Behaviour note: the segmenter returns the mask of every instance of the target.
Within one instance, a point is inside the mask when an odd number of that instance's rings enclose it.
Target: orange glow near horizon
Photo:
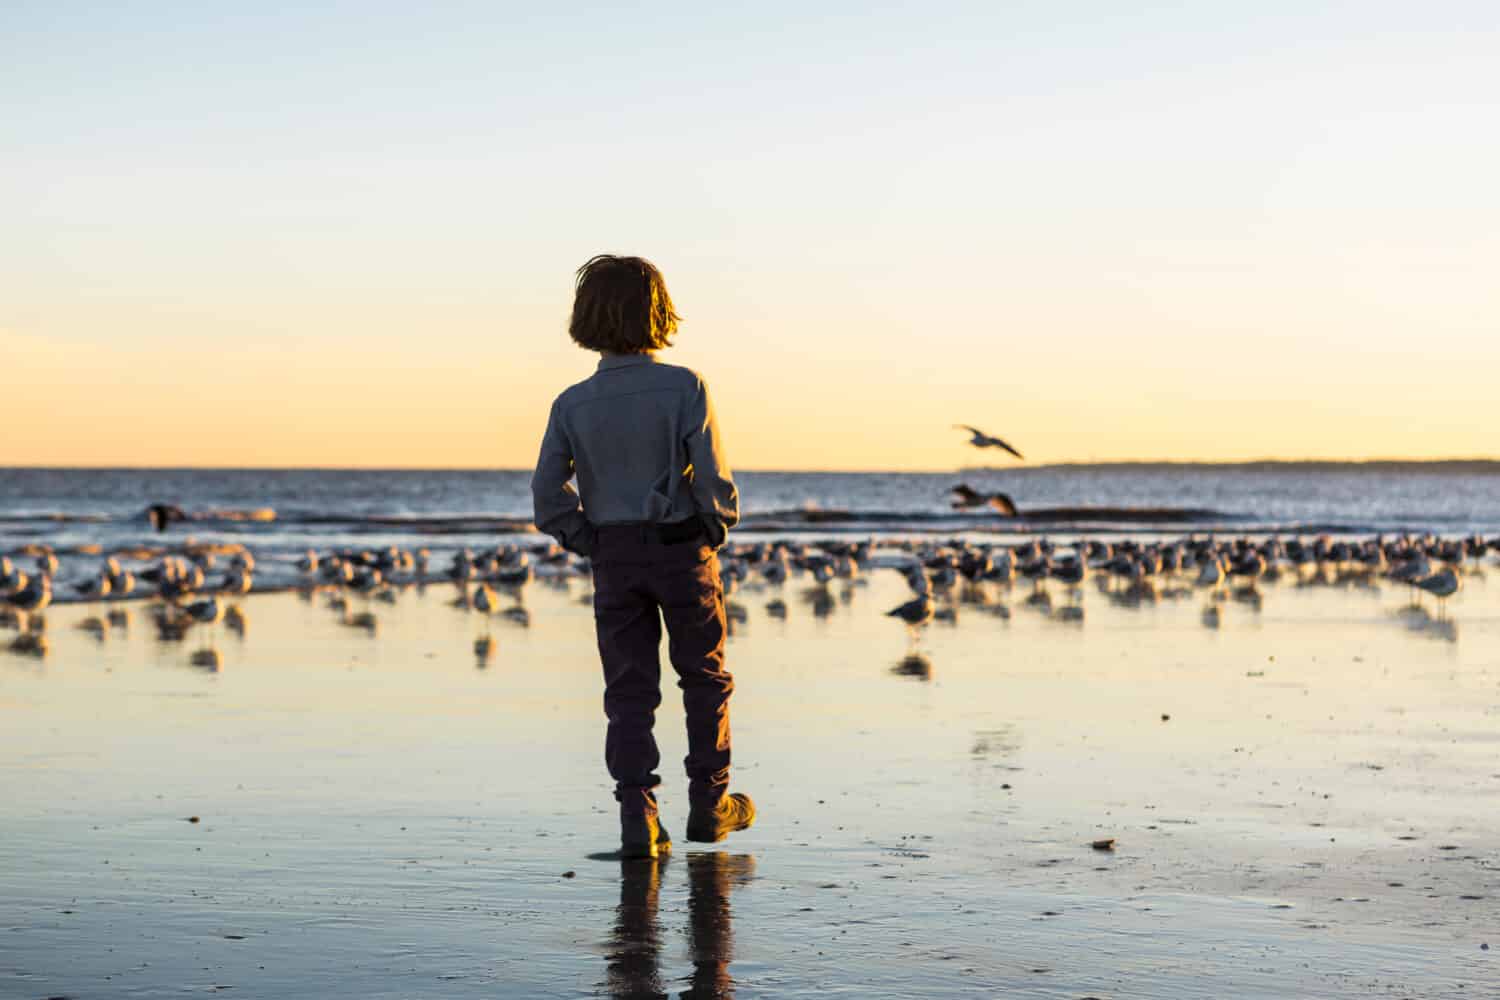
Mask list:
[[[1238,14],[1215,5],[1130,11],[1096,0],[1057,5],[953,3],[918,19],[899,7],[773,5],[752,20],[705,4],[678,10],[427,8],[377,1],[286,10],[210,3],[153,11],[24,4],[0,15],[0,115],[7,127],[0,167],[0,465],[529,468],[553,396],[594,367],[564,334],[575,268],[600,251],[648,256],[662,269],[684,324],[665,360],[699,369],[714,392],[731,464],[741,469],[944,470],[987,461],[951,425],[968,422],[1014,442],[1031,461],[1468,458],[1500,455],[1494,417],[1500,334],[1493,264],[1500,256],[1500,132],[1488,126],[1500,80],[1492,7],[1462,0],[1449,16],[1399,4],[1344,8],[1275,1]]]
[[[938,350],[894,364],[850,351],[823,358],[762,350],[740,357],[720,343],[696,350],[690,326],[661,360],[687,364],[704,373],[715,395],[731,462],[740,469],[920,471],[1012,462],[1007,456],[972,449],[953,422],[972,422],[1013,441],[1033,464],[1121,460],[1196,461],[1484,458],[1495,454],[1483,373],[1457,371],[1444,383],[1401,387],[1397,374],[1369,371],[1355,389],[1315,385],[1316,366],[1301,378],[1277,376],[1274,364],[1198,389],[1193,378],[1161,371],[1122,377],[1112,363],[1085,368],[1075,360],[1072,377],[1036,377],[1035,373],[1067,369],[1070,351],[1029,346],[1024,365],[1007,367],[1001,350],[984,365],[941,365]],[[0,466],[530,468],[550,401],[564,386],[590,373],[594,360],[558,331],[536,334],[530,357],[498,337],[341,335],[304,343],[157,333],[86,345],[0,334],[11,377],[7,390],[12,429],[0,444]],[[1454,392],[1454,380],[1473,380],[1467,391]]]

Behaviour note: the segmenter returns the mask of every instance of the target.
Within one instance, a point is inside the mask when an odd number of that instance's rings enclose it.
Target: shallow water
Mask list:
[[[1031,466],[936,473],[743,472],[736,475],[745,516],[742,531],[844,530],[861,532],[964,531],[1170,531],[1393,532],[1500,535],[1500,462],[1454,463]],[[160,542],[143,515],[148,504],[171,503],[202,519],[175,526],[167,538],[246,542],[264,559],[314,548],[429,545],[435,548],[483,547],[530,529],[529,470],[461,471],[134,469],[0,469],[0,552],[31,542],[46,542],[60,548],[93,543],[113,547]],[[960,481],[984,492],[1003,491],[1037,521],[1011,521],[986,513],[953,514],[949,490]],[[1167,522],[1114,521],[1107,516],[1049,522],[1047,509],[1080,507],[1176,510],[1185,515]],[[206,516],[211,512],[273,511],[274,521],[228,520]],[[829,512],[842,512],[849,520],[827,523]]]
[[[748,616],[731,641],[737,786],[757,797],[759,824],[712,850],[682,843],[666,863],[602,861],[616,833],[602,757],[600,687],[584,584],[529,587],[530,629],[495,620],[496,655],[481,669],[471,651],[480,621],[449,606],[450,586],[406,591],[371,634],[342,625],[320,596],[250,595],[243,639],[219,628],[217,672],[188,665],[199,637],[161,645],[143,615],[99,642],[69,627],[86,608],[51,608],[49,659],[0,656],[0,996],[155,996],[232,987],[234,996],[977,996],[1096,997],[1487,996],[1500,979],[1500,591],[1492,578],[1471,577],[1442,622],[1404,609],[1405,592],[1271,586],[1260,608],[1228,601],[1218,630],[1203,627],[1194,596],[1127,606],[1089,589],[1081,622],[1064,621],[1011,592],[1009,619],[961,604],[956,625],[934,624],[915,650],[882,611],[904,598],[904,583],[889,571],[820,596],[806,580],[734,596]],[[681,714],[669,694],[660,716],[666,825],[680,837],[685,807]],[[785,622],[762,610],[777,595],[789,605]]]

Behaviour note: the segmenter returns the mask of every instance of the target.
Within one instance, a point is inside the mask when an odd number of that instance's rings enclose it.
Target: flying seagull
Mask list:
[[[952,425],[957,429],[963,429],[971,433],[972,437],[969,442],[974,447],[983,449],[985,448],[998,447],[1018,458],[1024,460],[1024,456],[1009,444],[999,438],[991,436],[976,428],[968,425]]]
[[[981,507],[989,507],[1006,516],[1013,517],[1017,516],[1018,512],[1011,498],[1003,492],[988,494],[976,490],[965,483],[961,483],[951,488],[950,492],[953,496],[952,507],[957,510],[966,510]]]

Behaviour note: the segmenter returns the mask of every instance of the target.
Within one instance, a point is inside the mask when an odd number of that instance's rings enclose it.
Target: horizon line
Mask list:
[[[1222,460],[1202,459],[1156,459],[1142,458],[1062,461],[999,466],[967,465],[949,468],[893,469],[887,468],[847,469],[742,467],[731,471],[756,474],[897,475],[925,475],[1032,471],[1050,469],[1126,467],[1182,467],[1221,468],[1283,466],[1453,466],[1500,465],[1500,456],[1489,457],[1402,458],[1396,457],[1366,458],[1263,458]],[[142,464],[104,465],[81,464],[75,465],[0,465],[0,473],[34,471],[101,472],[141,471],[168,472],[353,472],[450,473],[530,473],[531,467],[474,466],[284,465],[164,465]]]

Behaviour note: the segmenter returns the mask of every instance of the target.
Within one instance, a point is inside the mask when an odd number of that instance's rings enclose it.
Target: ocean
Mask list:
[[[739,536],[782,534],[1032,533],[1173,534],[1214,531],[1298,534],[1436,533],[1445,535],[1500,534],[1500,462],[1439,463],[1263,463],[1239,465],[1143,464],[1067,465],[930,473],[745,471],[737,474],[745,517]],[[477,547],[526,536],[530,530],[529,471],[482,471],[202,469],[8,469],[0,469],[0,552],[42,542],[60,549],[82,545],[120,547],[161,542],[144,515],[149,504],[176,504],[189,519],[172,527],[167,538],[246,542],[262,554],[377,546]],[[1021,517],[951,510],[949,490],[958,483],[1010,495]]]

